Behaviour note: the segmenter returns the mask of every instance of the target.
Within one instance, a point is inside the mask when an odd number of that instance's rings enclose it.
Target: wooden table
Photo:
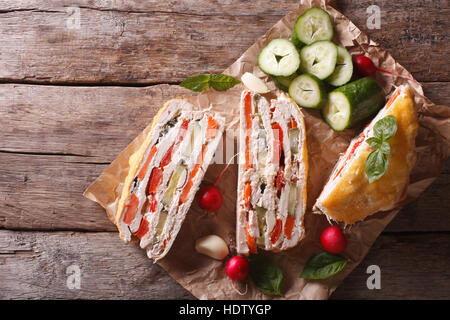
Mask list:
[[[174,299],[194,298],[159,267],[151,263],[137,246],[123,244],[102,208],[81,196],[83,191],[146,125],[162,101],[188,92],[175,85],[192,74],[221,72],[236,59],[273,24],[298,4],[295,0],[271,1],[260,0],[248,1],[126,1],[104,0],[42,1],[17,0],[0,2],[0,133],[0,299],[64,298],[69,299],[109,299],[113,298]],[[337,299],[377,299],[450,298],[450,203],[449,199],[450,165],[448,160],[444,171],[419,199],[406,207],[381,235],[364,261],[344,282],[331,297]],[[336,6],[360,28],[381,44],[422,83],[427,97],[438,104],[450,105],[449,86],[449,4],[445,0],[422,1],[357,1],[343,0]],[[381,290],[368,290],[366,268],[373,263],[381,267]],[[366,28],[367,9],[373,3],[381,8],[381,30]],[[79,266],[81,274],[80,289],[68,289],[67,280],[72,273],[71,265]],[[126,128],[120,124],[132,122],[136,126]]]

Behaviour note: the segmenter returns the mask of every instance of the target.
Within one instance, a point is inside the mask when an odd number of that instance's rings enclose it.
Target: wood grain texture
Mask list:
[[[22,232],[0,231],[0,299],[179,299],[193,298],[191,294],[170,277],[165,271],[146,257],[145,252],[135,245],[126,245],[118,237],[116,233],[90,233],[54,232],[50,233],[34,232]],[[67,277],[73,273],[66,274],[67,267],[74,265],[80,267],[81,279],[81,289],[69,289],[67,285]]]
[[[151,122],[153,117],[166,101],[177,96],[190,93],[189,91],[178,86],[162,85],[140,88],[116,87],[84,87],[21,85],[3,84],[0,87],[0,125],[2,133],[2,138],[0,142],[0,150],[14,152],[78,155],[85,157],[84,161],[105,163],[110,162]]]
[[[190,299],[194,297],[172,279],[166,272],[146,258],[145,253],[135,245],[127,245],[121,242],[115,233],[33,232],[17,232],[1,230],[0,235],[0,299],[184,299]],[[450,288],[447,284],[450,280],[449,264],[450,234],[424,234],[422,235],[382,235],[376,242],[373,248],[358,268],[354,270],[332,296],[332,299],[402,299],[406,298],[450,299]],[[366,286],[367,277],[366,268],[373,263],[381,267],[381,290],[368,290]],[[80,289],[68,289],[66,269],[71,265],[79,266],[81,273]]]
[[[268,2],[264,0],[252,1],[134,1],[129,3],[124,1],[41,1],[7,2],[0,7],[0,31],[2,36],[0,80],[14,82],[49,83],[147,83],[178,82],[193,74],[222,71],[236,59],[277,21],[284,15],[297,6],[298,1]],[[443,0],[410,2],[406,0],[396,1],[360,1],[356,3],[347,0],[338,2],[338,8],[374,40],[379,42],[386,48],[420,81],[450,81],[450,70],[442,66],[441,57],[448,56],[450,48],[449,41],[448,2]],[[372,3],[380,6],[382,20],[381,29],[369,30],[366,25],[367,14],[366,10]],[[73,29],[66,27],[74,16],[68,6],[77,6],[80,10],[80,29]]]
[[[450,234],[446,233],[429,234],[393,235],[381,235],[376,241],[366,257],[362,262],[343,282],[332,295],[331,299],[438,299],[450,300],[450,272],[448,268],[450,261]],[[366,272],[369,265],[379,265],[381,272],[381,290],[368,290],[366,283],[369,276]]]

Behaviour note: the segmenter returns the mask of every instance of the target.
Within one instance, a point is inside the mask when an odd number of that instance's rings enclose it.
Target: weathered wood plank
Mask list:
[[[161,268],[146,257],[145,252],[135,245],[126,245],[118,237],[116,233],[56,233],[18,232],[0,231],[0,299],[188,299],[193,297]],[[67,285],[67,279],[74,271],[70,269],[67,275],[67,268],[72,265],[78,266],[81,274],[80,289],[70,289]]]
[[[448,268],[450,261],[450,237],[449,233],[441,234],[428,234],[397,235],[381,235],[377,240],[363,261],[337,289],[331,298],[336,299],[444,299],[450,299],[450,272]],[[381,272],[381,290],[368,290],[366,283],[370,274],[366,273],[367,267],[371,265],[379,265]]]
[[[111,162],[123,148],[151,121],[153,116],[166,100],[182,95],[191,95],[191,92],[176,85],[158,85],[140,88],[124,87],[80,87],[0,84],[0,126],[2,130],[2,138],[0,142],[0,151],[24,152],[60,154],[71,154],[87,156],[91,162]],[[424,91],[437,104],[450,105],[450,83],[437,83],[424,83]],[[123,126],[122,123],[135,124]]]
[[[30,229],[51,230],[55,229],[74,230],[101,230],[114,231],[115,227],[107,218],[104,209],[82,196],[83,191],[108,166],[82,162],[90,160],[85,157],[61,156],[41,156],[17,154],[0,154],[0,228],[15,229]]]
[[[124,148],[151,122],[158,109],[162,107],[165,101],[190,92],[178,86],[162,85],[140,88],[116,87],[78,87],[56,86],[23,85],[1,84],[0,89],[0,126],[2,130],[2,138],[0,142],[0,150],[4,151],[83,155],[89,158],[91,162],[111,162],[118,154]]]
[[[280,16],[286,14],[287,10],[291,10],[299,4],[299,0],[271,1],[270,6],[265,0],[247,1],[243,0],[239,1],[233,0],[205,0],[201,1],[195,0],[171,1],[151,1],[129,0],[104,0],[100,1],[84,0],[49,0],[45,1],[25,0],[16,0],[10,2],[6,1],[0,2],[0,11],[6,12],[20,10],[29,10],[50,11],[56,7],[60,8],[75,7],[85,8],[102,11],[136,12],[149,13],[162,12],[204,16],[217,15],[235,15],[239,16],[248,15],[271,15]]]
[[[156,299],[160,298],[173,299],[189,299],[194,298],[159,267],[146,258],[145,253],[135,245],[124,245],[114,233],[30,232],[16,232],[1,230],[0,235],[0,299]],[[333,299],[450,299],[450,288],[447,284],[450,280],[449,264],[450,234],[416,234],[414,235],[382,235],[376,242],[373,248],[360,266],[354,270],[332,296]],[[381,267],[381,290],[368,290],[366,286],[366,267],[374,264]],[[67,277],[73,273],[66,274],[66,269],[72,265],[79,266],[81,273],[80,289],[67,289]]]
[[[99,231],[114,231],[115,227],[107,218],[103,208],[82,196],[83,190],[106,168],[107,164],[90,163],[88,157],[35,155],[0,153],[0,228],[13,229],[42,230],[76,230]],[[386,230],[392,232],[435,231],[450,231],[450,220],[448,216],[450,205],[448,194],[450,183],[450,159],[447,163],[446,172],[440,175],[435,183],[430,186],[417,200],[406,207],[395,219]]]
[[[190,75],[205,72],[220,72],[228,66],[285,14],[296,7],[298,2],[293,0],[276,2],[258,1],[201,1],[151,1],[143,2],[107,1],[96,2],[82,0],[74,2],[21,1],[4,4],[0,9],[2,44],[1,50],[3,66],[0,70],[0,80],[53,83],[70,82],[158,83],[180,81]],[[450,71],[441,65],[442,57],[448,56],[450,48],[448,30],[448,4],[445,0],[427,1],[360,1],[356,3],[346,0],[338,2],[338,8],[351,19],[364,31],[390,51],[399,61],[421,81],[450,81]],[[369,30],[366,25],[367,14],[365,9],[374,4],[380,5],[382,20],[381,29]],[[73,11],[67,11],[67,6],[78,6],[80,10],[80,29],[71,29],[66,26],[74,18]]]

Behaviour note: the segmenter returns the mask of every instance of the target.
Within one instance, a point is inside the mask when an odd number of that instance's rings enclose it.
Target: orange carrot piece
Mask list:
[[[246,182],[244,186],[244,202],[246,207],[249,208],[251,207],[251,201],[250,203],[251,193],[252,191],[250,182]]]
[[[138,231],[134,234],[140,239],[149,231],[149,225],[148,221],[144,218],[142,218]]]
[[[245,170],[247,170],[253,167],[253,157],[252,153],[250,149],[250,138],[247,134],[245,143],[246,143],[245,161]]]
[[[296,128],[298,127],[297,123],[293,117],[291,117],[290,122],[290,128]]]
[[[253,159],[250,144],[250,138],[252,130],[252,111],[251,98],[251,94],[249,91],[244,98],[244,111],[246,124],[246,128],[245,145],[246,152],[245,153],[245,170],[247,170],[253,167]]]
[[[277,190],[280,191],[284,188],[285,184],[284,171],[284,166],[280,166],[278,170],[277,174],[275,178],[275,185]]]
[[[156,207],[157,203],[155,195],[153,193],[148,196],[149,198],[149,207],[151,212],[155,212],[156,211]]]
[[[274,137],[274,142],[273,147],[274,145],[273,163],[279,163],[283,146],[283,132],[281,126],[277,123],[273,123],[272,126]]]
[[[137,176],[141,181],[143,180],[147,172],[148,168],[149,165],[155,154],[157,150],[157,146],[153,145],[149,155],[145,163],[139,172]]]
[[[275,244],[279,238],[281,234],[282,228],[282,223],[281,219],[277,219],[274,227],[271,232],[270,236],[270,240],[272,244]]]
[[[206,135],[206,139],[211,139],[215,137],[218,126],[217,121],[211,116],[209,116],[208,119]]]
[[[292,231],[295,224],[295,216],[288,215],[286,219],[284,231],[285,236],[289,239],[291,239]]]
[[[130,199],[125,205],[126,211],[124,217],[123,222],[128,225],[134,220],[139,204],[139,200],[137,196],[133,193],[132,192]]]
[[[246,234],[247,245],[249,249],[250,253],[255,254],[257,253],[257,246],[255,237],[251,236],[250,232],[249,231],[249,225],[247,224],[245,228]]]
[[[163,174],[163,169],[158,167],[156,167],[152,169],[152,170],[147,190],[147,194],[151,194],[156,192],[158,187],[160,184],[162,180]]]

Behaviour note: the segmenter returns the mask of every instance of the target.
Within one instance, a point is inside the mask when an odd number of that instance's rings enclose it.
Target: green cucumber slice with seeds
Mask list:
[[[307,108],[312,108],[319,109],[324,107],[327,101],[327,93],[324,85],[322,81],[315,76],[310,74],[302,74],[293,80],[289,87],[289,95],[299,106]]]
[[[273,39],[269,44],[262,49],[258,57],[258,65],[261,70],[269,75],[278,76],[290,76],[299,68],[300,62],[300,56],[294,44],[288,39]]]
[[[299,49],[301,49],[305,44],[299,40],[296,32],[295,31],[295,27],[292,31],[291,36],[291,42]]]
[[[348,82],[351,78],[353,73],[353,66],[352,57],[348,51],[345,48],[337,46],[337,60],[335,69],[333,73],[326,81],[330,84],[336,87],[341,86]]]
[[[373,78],[366,77],[349,83],[330,92],[328,97],[328,101],[325,107],[322,111],[323,118],[334,131],[341,131],[350,127],[364,119],[374,114],[384,106],[385,100],[385,95],[383,90]]]
[[[337,58],[337,49],[335,45],[330,41],[318,41],[305,47],[300,51],[300,59],[301,61],[300,68],[302,72],[312,74],[319,78],[321,80],[325,79],[332,75],[335,69]]]
[[[304,12],[297,20],[293,30],[292,37],[293,43],[297,46],[308,45],[321,40],[332,40],[334,32],[333,30],[333,26],[330,15],[324,10],[318,7],[313,7]]]
[[[282,76],[274,76],[273,79],[274,82],[277,87],[282,90],[287,92],[291,83],[298,75],[299,74],[295,73],[291,75],[286,77]]]

